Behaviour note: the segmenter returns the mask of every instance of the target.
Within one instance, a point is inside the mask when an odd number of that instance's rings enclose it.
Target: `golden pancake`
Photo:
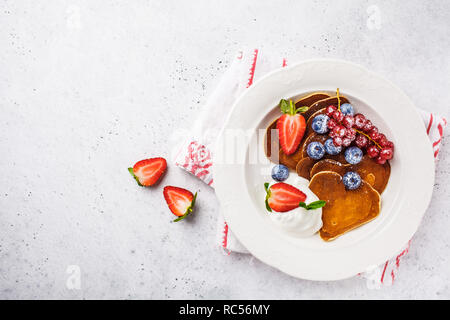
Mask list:
[[[310,176],[313,176],[319,172],[326,171],[332,171],[342,175],[349,171],[356,171],[361,177],[364,180],[368,183],[381,194],[384,190],[388,182],[390,175],[390,165],[388,161],[382,165],[378,164],[372,159],[366,155],[364,155],[360,163],[353,165],[349,164],[344,161],[338,161],[331,159],[324,159],[314,164],[310,171]]]
[[[310,180],[310,172],[313,167],[317,162],[317,161],[309,157],[304,157],[306,158],[302,158],[297,164],[296,168],[296,172],[299,176],[304,178],[308,180]]]
[[[320,231],[320,237],[326,241],[331,241],[343,234],[364,224],[376,218],[380,212],[381,200],[380,194],[366,182],[362,180],[360,187],[354,190],[347,190],[344,185],[340,174],[330,171],[324,171],[318,173],[313,176],[309,184],[309,188],[315,193],[320,200],[324,200],[328,203],[322,208],[322,217],[323,225]]]
[[[297,151],[290,155],[286,155],[281,148],[279,151],[279,163],[284,165],[288,167],[290,169],[295,171],[296,169],[297,163],[301,160],[302,156],[302,153],[300,149],[297,149]]]

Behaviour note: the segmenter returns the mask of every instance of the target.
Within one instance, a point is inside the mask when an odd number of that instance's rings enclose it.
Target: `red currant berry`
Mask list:
[[[355,140],[356,136],[356,130],[353,128],[347,128],[345,137],[346,137],[352,140],[352,141]]]
[[[387,141],[386,145],[384,146],[390,148],[393,150],[394,150],[394,143],[391,141]]]
[[[327,124],[328,129],[332,130],[335,126],[336,128],[337,123],[334,119],[330,118]]]
[[[363,131],[368,132],[372,130],[373,126],[372,122],[369,120],[367,120],[363,128]]]
[[[379,137],[377,141],[382,147],[385,147],[388,141],[385,135],[381,133],[380,132]]]
[[[364,148],[368,146],[369,139],[365,136],[361,134],[358,134],[356,137],[355,141],[356,145],[360,148]]]
[[[369,131],[369,136],[372,140],[377,141],[379,139],[379,135],[380,135],[377,128],[375,127],[374,126],[370,132]]]
[[[325,112],[327,116],[328,115],[330,117],[332,117],[334,111],[338,110],[337,109],[334,105],[330,105],[326,108]]]
[[[379,164],[382,165],[386,162],[386,161],[385,157],[384,159],[381,155],[377,157],[375,161]]]
[[[336,135],[333,139],[333,144],[337,147],[341,146],[343,142],[342,138],[337,136]]]
[[[357,129],[362,130],[364,127],[366,123],[366,119],[363,114],[358,114],[354,116],[354,124]]]
[[[352,141],[350,138],[344,137],[342,140],[342,145],[345,147],[351,146],[350,145]]]
[[[374,145],[367,147],[367,153],[370,158],[374,158],[378,156],[379,154],[379,149]]]
[[[344,137],[346,133],[346,129],[345,127],[341,125],[338,125],[332,129],[333,133],[334,134],[336,138],[337,137],[343,138]]]
[[[338,122],[342,122],[342,121],[344,117],[343,113],[338,110],[337,110],[333,112],[332,117]]]
[[[346,117],[345,115],[342,122],[343,124],[346,128],[352,128],[354,124],[354,118],[352,116],[348,115],[346,115]]]
[[[388,160],[392,159],[393,155],[393,150],[391,148],[385,147],[380,151],[380,157],[381,155],[384,159]]]

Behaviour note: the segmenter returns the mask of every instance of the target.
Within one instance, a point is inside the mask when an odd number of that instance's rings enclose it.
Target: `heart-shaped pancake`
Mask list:
[[[319,199],[328,202],[322,209],[322,216],[323,226],[320,231],[320,236],[323,240],[328,241],[334,240],[341,235],[366,223],[377,217],[380,211],[381,201],[380,194],[366,182],[362,180],[361,185],[356,190],[347,190],[344,185],[340,174],[330,171],[323,171],[314,175],[309,183],[309,187]]]
[[[389,180],[390,174],[390,165],[388,161],[382,165],[378,164],[372,159],[366,155],[364,155],[362,161],[355,165],[347,164],[344,159],[343,162],[330,159],[321,160],[314,164],[310,170],[310,178],[319,172],[326,171],[332,171],[342,175],[349,171],[356,171],[361,177],[364,180],[368,183],[381,194],[384,190]]]

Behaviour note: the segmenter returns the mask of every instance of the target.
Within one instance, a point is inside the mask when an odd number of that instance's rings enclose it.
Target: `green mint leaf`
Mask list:
[[[281,111],[283,114],[288,113],[289,113],[289,107],[290,109],[288,101],[284,99],[281,99],[279,104],[280,106]]]
[[[299,208],[300,207],[307,209],[307,206],[305,202],[300,202],[299,204]]]
[[[129,173],[132,175],[138,184],[139,186],[143,187],[143,186],[139,181],[137,177],[135,175],[133,171],[133,168],[129,167],[131,168],[128,168]]]
[[[270,185],[267,181],[265,184],[264,182],[264,187],[267,193],[268,191],[269,193],[269,185]]]
[[[312,210],[320,208],[325,206],[326,205],[326,201],[322,200],[317,200],[319,201],[315,201],[307,205],[303,202],[301,202],[299,203],[299,207],[305,208],[307,210]]]

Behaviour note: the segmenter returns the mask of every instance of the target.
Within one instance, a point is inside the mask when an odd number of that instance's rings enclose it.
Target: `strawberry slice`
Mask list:
[[[290,155],[296,151],[304,135],[306,127],[306,122],[304,117],[297,112],[303,112],[307,110],[307,107],[301,107],[296,109],[291,99],[288,104],[287,100],[282,99],[280,102],[280,107],[283,114],[277,121],[277,128],[279,133],[279,137],[280,145],[283,151],[286,155]]]
[[[193,211],[197,195],[197,193],[194,195],[188,190],[182,188],[171,186],[166,186],[163,191],[164,197],[172,213],[176,216],[179,217],[173,221],[175,222],[180,221]]]
[[[143,186],[151,186],[155,184],[159,179],[165,171],[167,167],[167,161],[163,158],[152,158],[148,159],[142,160],[136,163],[132,168],[128,168],[128,170],[132,176],[136,179],[138,185]]]
[[[268,211],[284,212],[292,210],[299,207],[300,203],[305,201],[307,196],[301,191],[295,187],[286,183],[280,182],[273,185],[269,187],[269,183],[265,183],[264,185],[267,193],[266,198],[266,207]]]

